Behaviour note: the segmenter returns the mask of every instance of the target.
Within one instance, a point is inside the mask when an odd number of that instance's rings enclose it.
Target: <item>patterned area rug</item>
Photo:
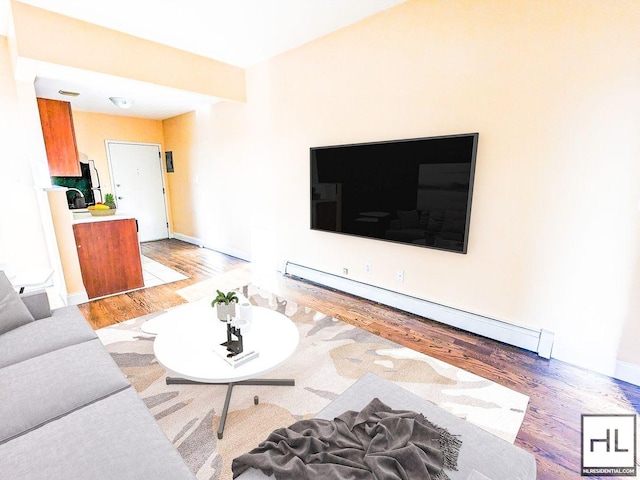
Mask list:
[[[142,333],[139,328],[146,320],[160,314],[153,314],[99,330],[98,335],[145,402],[168,437],[174,444],[198,479],[223,480],[232,478],[230,465],[233,458],[255,447],[273,430],[313,416],[366,372],[372,372],[393,382],[492,433],[513,443],[524,417],[529,397],[465,371],[399,345],[280,297],[252,285],[241,287],[240,292],[255,305],[273,309],[287,315],[299,329],[300,343],[296,353],[285,364],[266,376],[273,378],[295,378],[296,387],[270,387],[238,386],[234,388],[223,439],[218,440],[216,433],[226,391],[225,385],[165,385],[167,372],[156,362],[153,352],[153,336]],[[254,406],[253,395],[259,395],[260,403]]]

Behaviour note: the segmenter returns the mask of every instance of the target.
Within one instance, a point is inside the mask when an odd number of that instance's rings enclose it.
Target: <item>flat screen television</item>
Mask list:
[[[461,253],[467,252],[474,175],[478,137],[478,133],[464,134],[356,144],[314,147],[310,149],[311,193],[311,229],[357,236]]]

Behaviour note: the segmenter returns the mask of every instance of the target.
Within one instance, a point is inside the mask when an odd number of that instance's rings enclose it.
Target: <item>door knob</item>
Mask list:
[[[120,196],[117,197],[120,201],[123,197]]]

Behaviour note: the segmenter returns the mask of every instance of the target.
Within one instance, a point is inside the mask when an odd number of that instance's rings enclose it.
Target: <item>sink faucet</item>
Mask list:
[[[84,195],[79,189],[71,187],[68,187],[67,186],[68,190],[74,191],[78,193],[80,197],[84,198]]]
[[[76,192],[74,197],[73,199],[69,204],[70,208],[84,208],[86,205],[83,193],[79,190],[80,189],[70,187],[67,191],[72,191]]]

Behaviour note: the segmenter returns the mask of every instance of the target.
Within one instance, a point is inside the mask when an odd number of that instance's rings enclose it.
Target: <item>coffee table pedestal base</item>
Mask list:
[[[241,381],[225,383],[228,387],[217,434],[218,439],[222,439],[227,415],[231,397],[234,386],[242,385],[263,386],[295,386],[295,380],[291,379],[251,379]],[[175,384],[210,385],[218,385],[220,384],[194,381],[181,378],[171,377],[166,377],[166,385]],[[254,396],[254,403],[258,405],[258,396]]]

